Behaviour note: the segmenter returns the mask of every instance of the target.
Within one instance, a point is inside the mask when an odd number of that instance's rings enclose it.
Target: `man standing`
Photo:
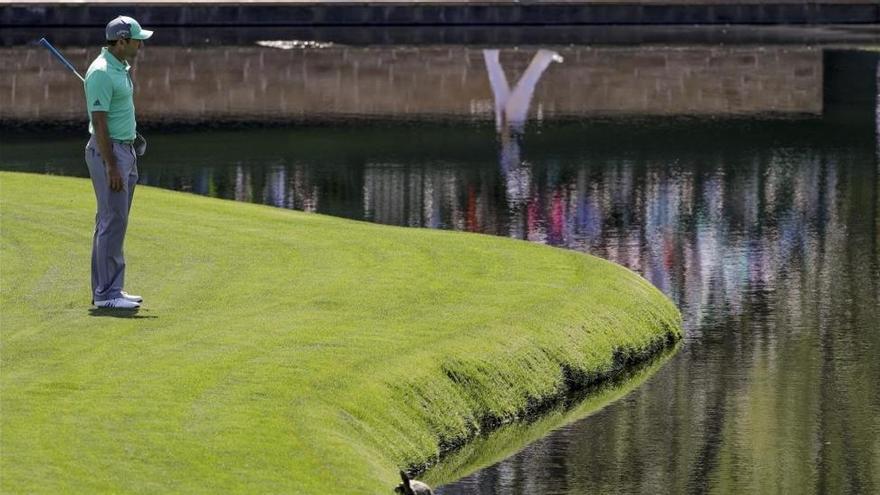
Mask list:
[[[108,23],[105,31],[107,44],[90,66],[85,77],[85,96],[90,119],[89,130],[91,137],[86,147],[85,156],[97,200],[96,224],[93,240],[91,271],[93,302],[97,307],[132,309],[139,307],[143,298],[123,292],[125,266],[123,246],[133,194],[138,177],[137,160],[134,144],[137,136],[133,95],[133,84],[129,72],[140,48],[154,32],[142,29],[137,21],[129,17],[119,16]]]

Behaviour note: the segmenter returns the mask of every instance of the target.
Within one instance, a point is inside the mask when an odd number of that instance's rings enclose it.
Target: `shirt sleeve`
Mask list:
[[[112,81],[108,74],[102,71],[95,71],[87,76],[85,82],[85,89],[87,108],[89,113],[96,111],[101,111],[105,112],[109,111],[112,94]]]

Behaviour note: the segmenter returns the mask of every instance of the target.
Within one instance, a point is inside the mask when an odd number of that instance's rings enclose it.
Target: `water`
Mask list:
[[[609,75],[605,96],[590,99],[590,85],[559,74],[566,65],[592,64],[592,79],[616,66],[591,48],[556,49],[565,61],[548,64],[529,96],[527,117],[499,110],[499,89],[490,85],[487,69],[492,65],[481,48],[466,52],[469,69],[483,82],[474,98],[451,98],[442,111],[428,104],[425,117],[397,118],[393,111],[356,118],[342,117],[346,109],[292,126],[203,131],[190,127],[176,131],[146,126],[151,150],[140,166],[143,184],[394,225],[462,230],[508,236],[588,252],[614,261],[641,273],[673,299],[683,312],[686,336],[680,350],[633,391],[593,415],[555,431],[495,465],[457,468],[463,479],[449,480],[440,468],[426,474],[442,494],[481,493],[874,493],[880,491],[880,204],[880,115],[876,53],[810,48],[743,47],[703,63],[693,59],[707,49],[626,51],[635,71]],[[85,176],[82,131],[18,131],[6,127],[0,134],[1,169]],[[517,79],[538,52],[530,49],[505,68],[513,100]],[[760,67],[767,56],[781,68],[743,72],[737,63]],[[684,105],[673,92],[678,84],[694,84]],[[569,86],[580,97],[549,94],[543,82],[558,91]],[[623,88],[631,98],[615,97],[614,88]]]

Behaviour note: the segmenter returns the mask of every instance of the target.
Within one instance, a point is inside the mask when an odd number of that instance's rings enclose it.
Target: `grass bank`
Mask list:
[[[396,482],[398,467],[423,465],[451,446],[461,445],[487,425],[503,423],[553,398],[573,382],[590,381],[631,357],[646,354],[679,335],[679,312],[665,297],[640,277],[612,263],[577,253],[496,237],[389,227],[140,187],[136,194],[127,241],[127,289],[147,298],[143,310],[124,319],[89,309],[89,259],[94,197],[88,180],[0,172],[0,302],[2,306],[0,490],[4,492],[188,492],[387,493]]]
[[[633,364],[612,375],[609,379],[569,394],[564,400],[559,401],[530,420],[507,423],[485,435],[480,435],[447,456],[436,466],[432,467],[419,478],[433,486],[438,486],[458,480],[497,463],[519,452],[530,444],[539,441],[554,431],[572,424],[600,411],[630,393],[647,381],[673,357],[679,348],[680,344],[669,347],[644,362]],[[603,445],[599,450],[608,447]]]

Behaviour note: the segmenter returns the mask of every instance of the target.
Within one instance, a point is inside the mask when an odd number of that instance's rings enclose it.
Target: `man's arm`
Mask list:
[[[107,123],[107,112],[99,111],[93,111],[91,114],[94,133],[100,153],[107,168],[110,190],[117,192],[123,190],[123,181],[116,162],[116,158],[114,154]]]

